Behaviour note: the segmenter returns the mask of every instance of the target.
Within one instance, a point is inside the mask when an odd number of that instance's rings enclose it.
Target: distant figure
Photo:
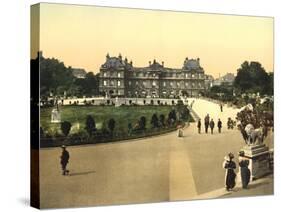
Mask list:
[[[220,103],[220,109],[222,113],[223,111],[223,105],[224,104]]]
[[[218,126],[218,132],[221,133],[222,123],[220,119],[218,119],[217,128]]]
[[[204,121],[205,127],[205,133],[208,133],[209,122],[210,120],[209,114],[208,113],[205,117]]]
[[[227,123],[227,129],[233,129],[234,128],[234,124],[233,120],[229,117]]]
[[[66,175],[69,174],[69,170],[66,169],[66,167],[69,161],[69,152],[67,151],[65,146],[64,145],[60,148],[62,148],[62,154],[60,158],[61,158],[61,161],[60,161],[62,168],[62,175]]]
[[[228,191],[232,190],[235,186],[236,185],[235,181],[236,175],[234,171],[235,168],[236,170],[236,165],[234,161],[232,161],[234,157],[235,156],[231,153],[230,153],[226,156],[225,156],[223,164],[223,168],[226,170],[225,177],[225,186],[227,191]]]
[[[211,119],[210,124],[211,134],[213,134],[213,131],[215,124],[213,120],[214,119]]]
[[[249,160],[245,159],[244,156],[244,152],[242,151],[243,152],[239,152],[239,163],[241,176],[242,186],[243,189],[246,189],[250,181],[250,178],[251,174],[249,168],[248,169],[249,164]]]
[[[201,119],[199,119],[197,125],[199,135],[200,133],[201,135]]]

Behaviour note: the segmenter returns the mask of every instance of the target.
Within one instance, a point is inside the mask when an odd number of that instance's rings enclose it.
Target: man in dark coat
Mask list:
[[[69,174],[69,170],[66,169],[66,167],[69,161],[70,155],[69,157],[69,152],[67,151],[65,146],[63,144],[62,149],[62,155],[60,157],[61,160],[60,161],[62,168],[62,175],[66,175]]]
[[[205,117],[204,121],[205,125],[205,133],[208,133],[209,122],[210,118],[208,113]]]
[[[221,133],[222,123],[220,119],[218,119],[217,128],[218,126],[218,132]]]
[[[201,132],[201,119],[199,119],[197,125],[199,135]]]
[[[215,124],[213,120],[214,119],[211,119],[210,123],[209,126],[210,124],[211,134],[213,134],[213,131]]]

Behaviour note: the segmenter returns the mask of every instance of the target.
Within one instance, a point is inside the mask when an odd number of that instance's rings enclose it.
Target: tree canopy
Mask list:
[[[271,94],[271,88],[273,85],[273,76],[271,80],[270,74],[268,74],[259,62],[251,62],[245,61],[237,71],[237,75],[234,82],[234,86],[243,93],[248,92],[254,93],[258,92],[262,94]]]
[[[90,96],[99,94],[98,84],[98,80],[99,74],[95,75],[91,72],[88,72],[85,76],[85,78],[76,78],[73,74],[74,69],[71,67],[66,67],[64,63],[54,58],[45,58],[41,56],[35,60],[31,60],[31,68],[40,70],[40,93],[42,97],[49,96],[50,93],[61,96],[65,93],[69,96]],[[39,61],[39,66],[35,63]]]

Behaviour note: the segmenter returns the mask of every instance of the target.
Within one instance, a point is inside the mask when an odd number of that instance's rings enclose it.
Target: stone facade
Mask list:
[[[100,68],[100,78],[99,87],[100,91],[110,96],[131,97],[142,97],[155,98],[159,97],[164,98],[174,98],[181,95],[196,96],[205,91],[206,87],[205,82],[206,77],[203,69],[200,65],[200,59],[185,59],[182,69],[166,68],[163,61],[160,65],[156,60],[150,61],[148,67],[133,67],[132,61],[128,62],[127,58],[123,59],[121,55],[117,57],[111,57],[107,54],[106,61]]]

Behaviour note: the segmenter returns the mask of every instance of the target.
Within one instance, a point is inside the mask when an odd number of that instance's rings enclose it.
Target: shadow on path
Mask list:
[[[84,172],[75,172],[77,173],[73,172],[75,173],[70,173],[69,176],[73,176],[86,175],[91,174],[96,172],[94,171],[88,171]]]

